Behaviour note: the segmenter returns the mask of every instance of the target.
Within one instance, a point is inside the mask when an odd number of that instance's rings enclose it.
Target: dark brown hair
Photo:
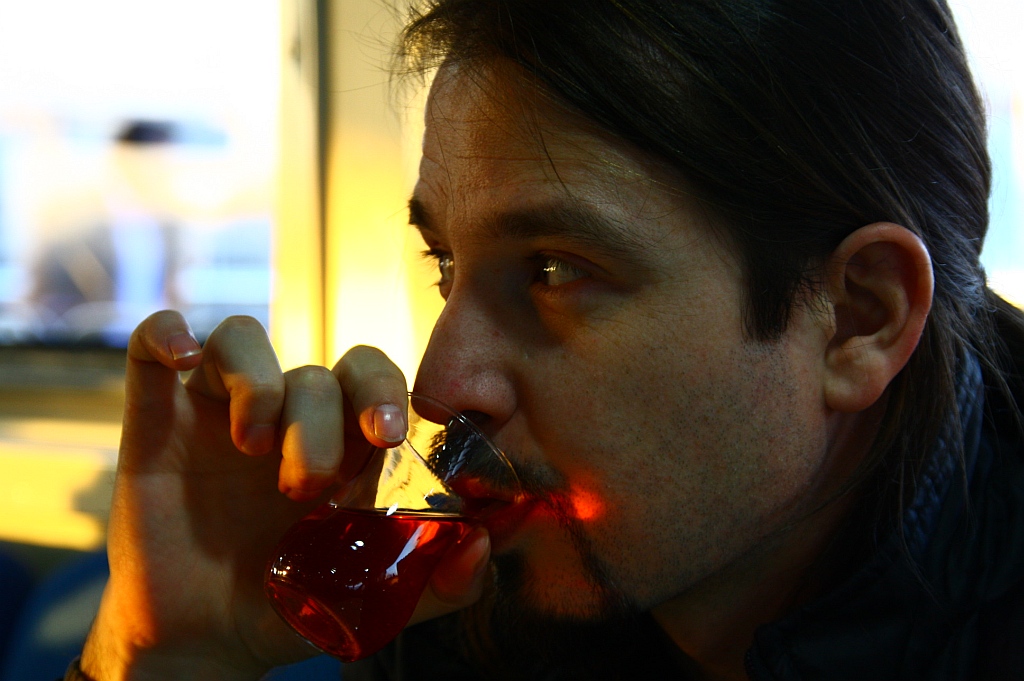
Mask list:
[[[917,351],[889,388],[887,414],[863,475],[876,481],[879,509],[896,522],[914,490],[914,481],[943,427],[956,427],[956,373],[967,352],[979,358],[988,379],[1013,403],[1006,379],[1020,376],[1012,357],[1024,346],[1022,315],[988,289],[978,259],[988,223],[987,202],[991,182],[983,112],[949,8],[941,0],[433,0],[408,23],[399,55],[407,68],[426,69],[449,60],[483,63],[496,57],[513,61],[538,78],[554,96],[628,142],[675,168],[725,222],[746,267],[746,328],[753,339],[770,340],[783,334],[798,292],[813,281],[814,268],[855,228],[881,220],[899,223],[921,236],[931,254],[936,280],[933,308]]]

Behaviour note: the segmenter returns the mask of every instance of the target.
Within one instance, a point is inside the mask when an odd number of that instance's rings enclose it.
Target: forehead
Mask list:
[[[554,204],[599,210],[608,221],[634,227],[638,218],[677,216],[684,211],[692,220],[699,211],[694,210],[696,202],[681,177],[554,99],[517,66],[496,62],[483,67],[445,66],[437,76],[428,101],[422,163],[416,192],[417,206],[431,213],[432,222],[472,219],[509,210],[547,209]]]

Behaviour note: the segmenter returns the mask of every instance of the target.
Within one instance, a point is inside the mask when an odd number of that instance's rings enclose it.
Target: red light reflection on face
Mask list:
[[[595,492],[579,485],[574,485],[570,487],[569,497],[575,519],[582,521],[592,521],[600,518],[605,512],[605,504],[602,498]]]

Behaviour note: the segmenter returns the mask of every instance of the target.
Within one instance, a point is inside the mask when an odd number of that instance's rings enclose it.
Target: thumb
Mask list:
[[[172,437],[176,399],[182,388],[178,372],[195,368],[202,360],[202,350],[183,317],[176,311],[163,311],[155,313],[142,322],[133,332],[128,344],[125,383],[124,422],[122,431],[119,467],[128,464],[135,466],[148,459],[145,455],[160,451],[161,446]]]
[[[449,550],[439,563],[409,623],[411,625],[465,608],[479,599],[490,573],[488,569],[491,545],[488,531],[482,527],[475,530]]]
[[[126,375],[126,406],[130,409],[152,407],[161,408],[173,395],[172,389],[179,384],[178,372],[195,368],[201,361],[202,350],[185,319],[176,311],[166,310],[152,314],[135,329],[128,343]]]

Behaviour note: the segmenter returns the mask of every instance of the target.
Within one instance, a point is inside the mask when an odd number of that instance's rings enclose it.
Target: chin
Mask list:
[[[623,641],[636,637],[643,628],[644,613],[633,602],[610,583],[602,572],[591,574],[584,570],[585,577],[554,579],[531,566],[521,553],[516,552],[494,557],[493,562],[494,581],[482,599],[462,616],[469,633],[471,653],[484,668],[494,669],[495,663],[502,669],[499,677],[511,674],[508,678],[531,678],[563,666],[588,667],[609,656],[615,657]]]
[[[534,565],[521,552],[494,557],[494,597],[496,606],[517,618],[523,617],[554,622],[579,623],[599,622],[628,609],[628,601],[601,570],[596,575],[575,565],[571,570],[559,565]]]

